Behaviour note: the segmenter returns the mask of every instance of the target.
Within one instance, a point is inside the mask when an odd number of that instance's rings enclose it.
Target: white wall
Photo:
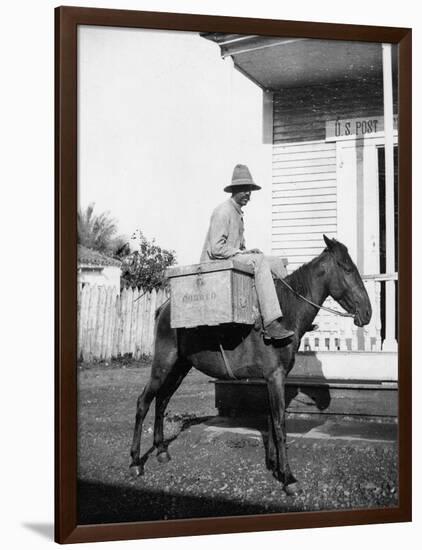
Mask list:
[[[78,269],[78,282],[91,284],[102,285],[108,287],[110,286],[115,288],[116,294],[120,294],[120,283],[121,269],[117,266],[106,266],[98,269],[82,268],[84,267]]]
[[[2,131],[0,135],[2,155],[2,198],[1,233],[3,237],[2,259],[9,268],[3,271],[3,287],[21,290],[19,299],[16,292],[6,292],[2,308],[2,386],[8,390],[2,393],[2,492],[3,514],[2,543],[7,549],[28,548],[35,550],[52,547],[51,526],[53,519],[53,287],[53,7],[59,3],[51,0],[8,2],[2,6],[2,32],[0,36],[2,57]],[[323,21],[414,27],[415,90],[414,97],[415,120],[421,120],[421,57],[422,23],[415,0],[372,2],[365,0],[340,3],[336,0],[282,2],[247,0],[231,3],[226,0],[180,0],[176,3],[171,0],[84,0],[69,2],[74,5],[204,13],[298,20]],[[394,550],[403,546],[414,547],[422,535],[422,505],[415,490],[414,524],[400,524],[232,535],[213,537],[109,543],[105,548],[122,549],[141,548],[148,550],[164,548],[194,550],[200,545],[204,550],[239,546],[246,549],[266,546],[274,548],[350,549],[376,547]],[[420,134],[415,124],[414,147],[415,155],[414,178],[419,184],[422,180],[421,164],[417,156],[422,147]],[[421,273],[419,236],[422,230],[422,217],[415,217],[415,275]],[[414,388],[422,387],[421,351],[414,346]],[[416,399],[414,421],[416,436],[422,420],[420,399]],[[415,324],[422,307],[421,290],[415,287]],[[420,438],[414,438],[415,466],[422,462]],[[417,184],[414,189],[414,204],[421,205],[422,188]],[[415,487],[420,487],[422,480],[420,468],[414,468]],[[80,547],[86,550],[100,547],[86,544]],[[415,326],[415,337],[419,336],[419,321]],[[27,337],[22,351],[22,333]],[[27,525],[37,526],[35,531]]]

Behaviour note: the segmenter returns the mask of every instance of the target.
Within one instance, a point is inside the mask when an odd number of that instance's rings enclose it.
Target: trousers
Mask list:
[[[283,315],[281,309],[277,296],[273,280],[273,275],[277,278],[283,279],[288,273],[281,258],[271,256],[267,256],[263,254],[238,254],[234,257],[236,261],[254,267],[255,284],[259,305],[264,326],[266,326]]]

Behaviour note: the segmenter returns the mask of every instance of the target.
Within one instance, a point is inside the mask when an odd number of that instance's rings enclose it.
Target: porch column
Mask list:
[[[395,219],[394,216],[394,156],[393,133],[393,92],[392,69],[391,44],[382,44],[383,62],[383,81],[384,115],[385,155],[385,200],[386,244],[386,272],[392,275],[395,271],[395,253],[394,230]],[[397,351],[397,342],[395,338],[395,283],[393,279],[386,282],[386,306],[385,317],[386,321],[385,338],[383,345],[383,351]]]

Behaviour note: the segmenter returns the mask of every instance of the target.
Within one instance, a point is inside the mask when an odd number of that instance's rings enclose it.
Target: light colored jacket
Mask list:
[[[200,262],[204,262],[230,258],[240,251],[245,249],[243,212],[238,204],[231,198],[216,207],[212,214],[208,231],[201,255]]]

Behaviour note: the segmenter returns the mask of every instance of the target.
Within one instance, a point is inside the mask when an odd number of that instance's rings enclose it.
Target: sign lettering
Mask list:
[[[184,303],[189,303],[203,301],[207,301],[216,300],[217,296],[218,295],[214,292],[206,292],[208,293],[190,294],[185,294],[182,299],[183,304]]]
[[[326,122],[326,140],[334,141],[346,137],[351,137],[360,138],[367,137],[373,134],[384,131],[384,117],[369,117],[365,118],[341,119]],[[393,120],[394,129],[397,129],[397,115],[394,115]]]

